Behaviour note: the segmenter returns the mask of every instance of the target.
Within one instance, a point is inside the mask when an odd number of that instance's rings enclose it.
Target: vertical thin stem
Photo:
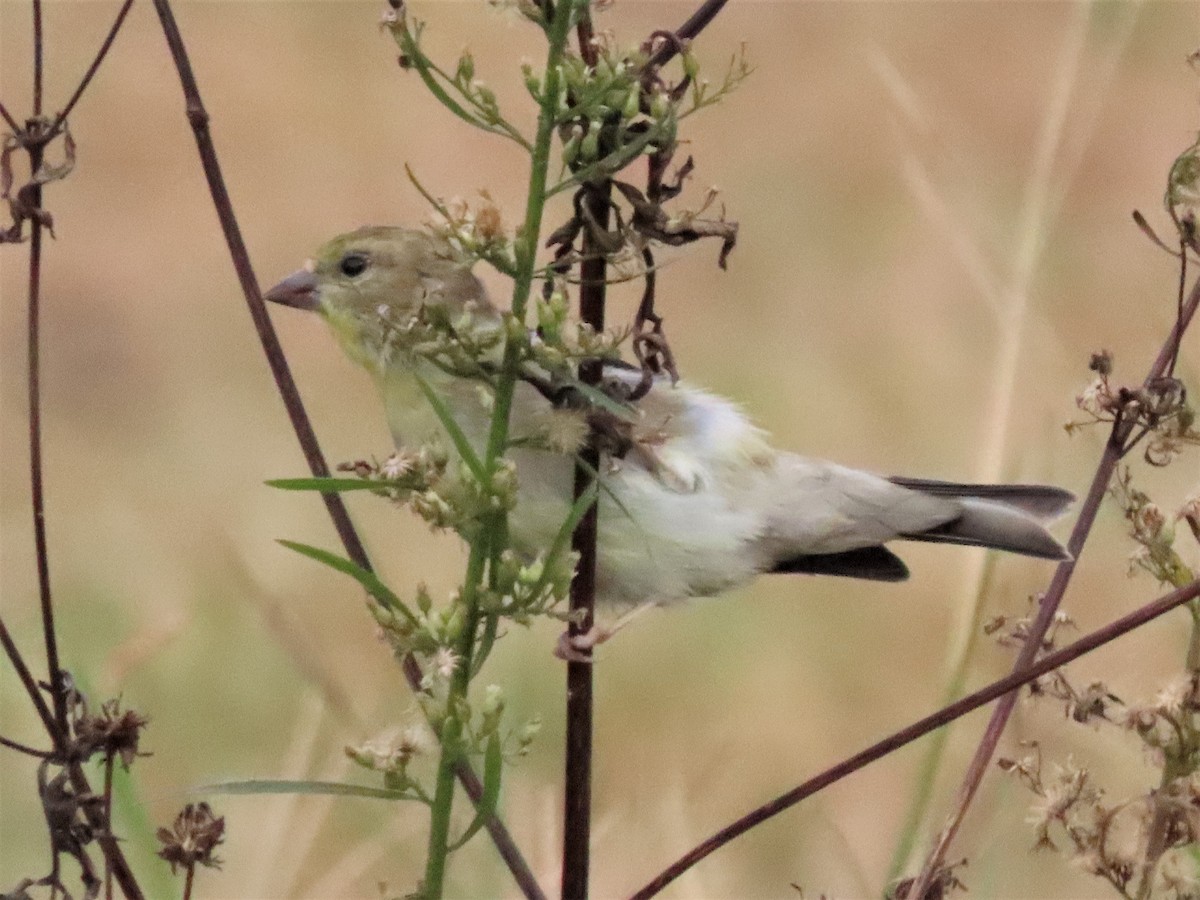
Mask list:
[[[456,648],[458,660],[449,688],[445,718],[438,734],[441,750],[431,815],[425,876],[422,886],[422,896],[434,900],[442,896],[449,850],[449,836],[454,790],[456,765],[462,757],[462,739],[464,724],[459,715],[468,692],[479,621],[478,592],[491,551],[490,536],[496,523],[488,523],[482,528],[483,533],[472,543],[461,600],[468,613]]]
[[[40,117],[43,109],[44,57],[43,22],[41,0],[33,0],[32,8],[33,24],[34,59],[33,82],[33,117]]]
[[[563,852],[561,891],[563,898],[586,898],[589,884],[593,707],[592,665],[590,661],[568,661],[567,682]],[[570,592],[570,636],[584,635],[594,626],[595,583],[597,554],[598,504],[593,503],[579,523],[572,537],[572,548],[579,556]],[[580,277],[580,319],[600,333],[605,328],[606,260],[590,225],[584,228]],[[574,496],[576,500],[591,487],[591,481],[601,465],[597,449],[590,445],[584,449],[574,471]],[[602,189],[588,190],[583,202],[588,205],[591,220],[601,229],[608,227],[610,209],[609,196],[610,187],[606,184]],[[602,364],[598,359],[581,362],[578,376],[583,383],[595,385],[601,380]]]
[[[523,322],[532,284],[546,199],[551,140],[553,136],[561,78],[560,67],[574,10],[583,0],[560,0],[553,8],[553,17],[548,36],[549,43],[543,87],[543,94],[533,151],[524,221],[515,242],[514,253],[516,265],[511,309],[513,317]],[[501,374],[495,392],[494,409],[485,458],[494,461],[502,457],[507,441],[509,419],[516,382],[518,347],[508,342],[505,348]]]
[[[258,335],[284,405],[311,472],[316,477],[328,476],[329,469],[304,408],[281,346],[268,316],[224,181],[208,125],[209,121],[182,37],[168,0],[153,0],[184,93],[186,113],[198,147],[202,166],[227,245]],[[499,817],[491,816],[486,827],[497,849],[524,895],[529,898],[542,898],[543,894],[519,849]],[[371,569],[370,561],[339,493],[322,494],[323,502],[349,558],[364,569]],[[481,784],[466,760],[459,760],[455,768],[458,777],[474,803],[482,796]],[[419,691],[423,675],[417,661],[410,654],[401,662],[404,676],[411,689]],[[532,281],[532,263],[526,289]],[[536,253],[536,234],[532,249]]]
[[[104,821],[112,823],[112,795],[114,758],[111,753],[105,758],[103,805]],[[112,893],[113,877],[112,866],[106,856],[104,881],[105,887],[105,900],[112,900]]]
[[[40,606],[46,655],[55,719],[61,733],[67,735],[66,701],[57,645],[54,613],[51,591],[45,521],[45,506],[42,459],[40,383],[40,287],[43,227],[39,219],[35,216],[30,218],[30,237],[27,324],[27,371],[31,500]],[[36,141],[28,145],[31,171],[36,173],[42,162],[43,145]],[[42,200],[42,185],[34,184],[30,191],[30,202],[34,209],[40,209]],[[34,34],[41,34],[39,25]]]

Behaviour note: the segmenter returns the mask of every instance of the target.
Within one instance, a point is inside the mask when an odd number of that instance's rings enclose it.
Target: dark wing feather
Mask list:
[[[884,546],[871,546],[838,553],[799,555],[782,561],[769,571],[775,573],[795,573],[844,576],[879,581],[895,582],[907,579],[910,573],[902,560]]]

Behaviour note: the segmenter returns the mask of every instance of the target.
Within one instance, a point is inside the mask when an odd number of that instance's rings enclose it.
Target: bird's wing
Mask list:
[[[792,454],[779,454],[771,481],[772,496],[762,499],[769,509],[764,542],[775,559],[787,559],[798,554],[830,554],[880,545],[902,535],[920,533],[955,519],[963,511],[960,502],[953,498],[932,495],[909,489],[874,474]]]

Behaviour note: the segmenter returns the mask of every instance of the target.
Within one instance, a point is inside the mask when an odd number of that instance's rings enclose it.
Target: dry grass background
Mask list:
[[[1135,206],[1157,221],[1166,168],[1196,129],[1197,82],[1183,61],[1198,42],[1197,7],[1186,4],[1020,4],[735,2],[701,38],[698,55],[714,74],[743,40],[758,70],[733,100],[688,122],[699,165],[690,196],[715,183],[743,231],[727,274],[715,269],[715,246],[677,254],[659,290],[685,377],[737,398],[785,446],[882,471],[953,478],[1043,479],[1082,489],[1099,452],[1101,433],[1063,434],[1092,349],[1114,350],[1120,375],[1139,379],[1170,321],[1176,271],[1129,223]],[[165,824],[197,784],[238,777],[343,777],[340,747],[416,712],[352,585],[275,545],[280,536],[333,547],[336,540],[317,501],[264,488],[263,480],[304,470],[248,321],[202,180],[176,80],[151,8],[140,3],[71,125],[80,147],[77,172],[46,193],[59,238],[48,246],[45,279],[45,433],[51,567],[66,666],[87,686],[124,699],[153,718],[134,788],[150,819]],[[779,577],[729,597],[652,614],[604,649],[597,667],[595,897],[621,896],[727,820],[939,704],[954,648],[964,641],[981,555],[915,545],[904,549],[915,577],[900,587]],[[398,68],[372,3],[186,3],[178,8],[251,254],[264,285],[289,272],[324,238],[364,223],[411,222],[424,215],[403,163],[444,196],[486,188],[517,219],[525,178],[520,154],[448,117]],[[222,798],[229,829],[223,872],[202,874],[201,893],[215,897],[368,897],[413,886],[425,816],[356,800]],[[910,747],[753,832],[679,881],[671,897],[796,896],[873,894],[885,874],[922,751]],[[547,725],[531,757],[510,770],[503,813],[548,888],[557,882],[563,668],[550,654],[555,628],[509,633],[489,664],[519,715],[540,712]],[[25,452],[23,250],[0,252],[0,550],[4,616],[35,659],[38,645]],[[957,848],[972,861],[963,878],[980,897],[1090,897],[1102,889],[1051,854],[1030,855],[1023,794],[993,775]],[[327,454],[335,462],[388,449],[376,397],[314,321],[284,310],[274,315]],[[531,31],[474,2],[413,2],[443,58],[469,44],[482,74],[513,110],[523,99],[515,59],[538,54]],[[410,516],[352,497],[374,558],[396,586],[455,584],[463,557],[453,539],[432,537]],[[1151,597],[1149,580],[1127,580],[1120,516],[1103,513],[1066,606],[1089,629]],[[1180,613],[1084,660],[1079,678],[1105,677],[1122,696],[1143,696],[1183,665],[1186,617]],[[1021,710],[1007,741],[1036,736],[1090,764],[1118,796],[1157,782],[1139,750],[1108,735],[1066,726],[1054,710]],[[46,868],[31,762],[7,753],[0,768],[0,886]],[[47,5],[48,104],[62,103],[106,29],[117,4],[64,2]],[[0,98],[18,115],[29,97],[29,4],[0,0]],[[513,894],[492,848],[480,837],[454,861],[452,889],[465,897]],[[600,22],[629,40],[683,20],[690,4],[619,0]],[[1046,564],[1000,559],[985,611],[1016,611],[1050,576]],[[930,826],[936,826],[984,720],[980,713],[953,727]],[[35,721],[8,671],[0,682],[4,734],[38,744]],[[1195,456],[1143,481],[1169,503],[1196,483]],[[1005,671],[1008,653],[983,644],[967,670],[972,686]],[[154,868],[146,826],[127,822],[128,847],[139,871]],[[1182,375],[1196,385],[1196,339]],[[612,316],[633,314],[628,293]],[[153,897],[173,889],[151,878]]]

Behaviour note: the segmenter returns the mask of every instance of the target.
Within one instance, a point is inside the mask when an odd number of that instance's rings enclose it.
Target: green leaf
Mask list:
[[[499,621],[499,613],[488,613],[485,617],[484,626],[480,634],[471,663],[471,677],[474,678],[482,669],[494,645],[497,636]]]
[[[458,453],[482,485],[486,481],[484,468],[462,429],[454,419],[449,409],[441,398],[420,375],[414,374],[416,381],[453,442]]]
[[[586,488],[573,503],[568,515],[556,535],[545,561],[546,573],[538,587],[544,586],[544,582],[559,557],[569,544],[576,527],[597,499],[599,488],[599,479],[596,471],[587,465],[592,477]]]
[[[290,794],[348,796],[376,799],[399,800],[417,800],[418,798],[404,792],[347,783],[299,780],[254,779],[243,781],[227,782],[203,785],[194,789],[193,793],[232,795]]]
[[[273,479],[265,482],[268,486],[284,490],[299,491],[317,491],[323,493],[336,493],[361,490],[379,490],[387,487],[387,483],[356,479],[325,477],[304,477],[298,478]]]
[[[476,816],[463,834],[447,848],[447,852],[451,852],[465,845],[487,822],[495,813],[500,793],[503,759],[500,736],[497,730],[490,736],[484,755],[483,788],[481,797],[476,807]]]
[[[306,544],[280,539],[280,544],[301,554],[324,564],[355,579],[368,593],[384,606],[401,614],[413,625],[417,624],[416,618],[399,597],[386,586],[372,571],[362,568],[352,561],[331,552]]]
[[[573,388],[579,391],[591,403],[627,422],[633,422],[637,420],[637,416],[629,405],[615,399],[597,387],[578,380],[572,380],[571,384]]]

